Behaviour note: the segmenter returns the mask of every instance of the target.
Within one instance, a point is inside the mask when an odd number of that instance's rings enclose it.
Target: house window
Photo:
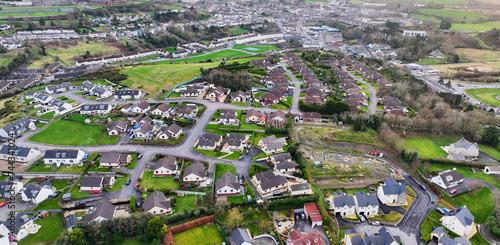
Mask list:
[[[49,160],[50,163],[52,163],[52,160]]]

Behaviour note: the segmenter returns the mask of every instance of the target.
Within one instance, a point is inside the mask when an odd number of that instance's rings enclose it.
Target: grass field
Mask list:
[[[488,21],[490,22],[486,22],[470,24],[466,23],[467,24],[456,23],[452,23],[452,28],[451,26],[450,30],[463,31],[488,31],[494,28],[498,28],[500,25],[500,21]]]
[[[61,213],[50,213],[48,217],[41,220],[37,220],[36,223],[41,226],[37,233],[31,234],[24,239],[18,244],[22,245],[32,244],[45,243],[50,243],[58,239],[60,235],[65,229],[63,225]]]
[[[325,138],[325,140],[334,142],[337,141],[355,142],[356,143],[376,145],[382,145],[380,141],[375,140],[377,137],[377,133],[371,129],[369,127],[366,132],[356,132],[349,128],[342,129],[338,128],[329,128],[303,127],[299,132],[299,137],[301,142],[314,142]]]
[[[438,158],[446,158],[447,154],[444,150],[439,147],[442,146],[447,146],[459,139],[455,137],[440,136],[435,138],[403,138],[407,145],[406,148],[409,151],[417,151],[419,157]]]
[[[82,123],[66,120],[59,120],[54,122],[42,131],[32,136],[29,140],[34,142],[57,145],[72,145],[76,146],[89,145],[97,145],[100,137],[103,126],[99,126],[89,125]]]
[[[441,20],[434,17],[429,16],[421,14],[411,14],[412,17],[425,21],[429,21],[439,23],[441,22]]]
[[[470,61],[479,62],[492,62],[499,61],[500,59],[500,51],[486,50],[481,49],[459,48],[457,49],[456,50],[457,54],[462,58],[460,59],[466,59]],[[500,27],[500,22],[499,25]]]
[[[466,89],[465,91],[470,95],[476,99],[481,101],[486,104],[497,106],[500,106],[500,101],[495,97],[500,96],[500,89],[490,88],[476,88],[472,89]]]
[[[467,1],[469,0],[440,0],[439,3],[439,4],[448,5],[466,5],[471,4]],[[434,0],[417,0],[416,3],[427,4],[432,2],[435,3],[437,2]],[[389,0],[385,2],[401,2],[406,1],[408,0]],[[356,0],[359,1],[361,0]],[[361,2],[363,2],[362,0]]]
[[[457,196],[452,198],[445,194],[443,195],[445,201],[455,206],[462,206],[466,205],[468,210],[474,215],[476,223],[484,223],[487,218],[495,208],[495,202],[494,197],[490,189],[486,187],[482,187],[478,189],[468,193]]]
[[[223,164],[219,163],[216,163],[216,165],[215,180],[216,180],[221,177],[221,176],[227,172],[228,172],[232,173],[236,175],[236,169],[234,166],[230,165]]]
[[[462,11],[451,9],[420,9],[420,13],[429,16],[437,17],[439,16],[443,18],[448,18],[452,20],[452,22],[460,22],[464,21],[469,24],[480,19],[486,19],[489,17],[488,16],[476,13]]]
[[[41,56],[40,55],[41,59],[34,61],[30,66],[30,68],[41,68],[45,64],[50,64],[54,62],[54,57],[59,57],[60,61],[68,65],[73,64],[76,60],[85,54],[88,49],[91,55],[95,55],[100,57],[107,56],[119,53],[120,51],[118,48],[106,45],[102,42],[95,42],[89,41],[88,43],[84,41],[79,41],[78,45],[70,46],[66,48],[47,48],[48,56]]]
[[[0,55],[0,66],[5,66],[19,53],[25,50],[23,49],[16,49],[14,50],[10,50],[5,53],[1,54]]]
[[[278,50],[279,48],[274,45],[235,45],[234,44],[233,49],[243,50],[248,52],[257,53],[262,53],[266,52],[270,50]],[[256,49],[257,50],[252,50],[252,49]]]
[[[433,64],[428,66],[439,70],[443,72],[443,74],[447,74],[450,75],[456,73],[458,68],[463,68],[467,69],[471,71],[477,70],[483,72],[500,71],[500,61],[496,61],[492,62],[473,62],[465,63],[443,64]]]
[[[213,61],[214,62],[221,61],[225,58],[233,57],[235,58],[239,57],[248,56],[249,54],[243,52],[232,50],[222,50],[217,52],[209,54],[191,57],[192,58],[182,59],[172,60],[172,63],[185,63],[186,61],[189,63],[193,63],[193,62],[197,63],[201,61],[205,61],[209,59]],[[170,61],[164,61],[162,62],[158,62],[161,63],[170,63]]]
[[[195,205],[196,195],[186,195],[184,196],[175,196],[176,200],[176,205],[173,209],[173,213],[179,213],[195,209],[196,207]],[[202,196],[202,198],[206,200],[205,196]]]
[[[174,177],[173,176],[169,177],[153,177],[153,171],[145,171],[141,180],[141,186],[144,186],[148,188],[153,188],[155,187],[163,189],[177,189],[178,187],[178,183],[174,181]]]
[[[248,31],[248,30],[240,28],[236,29],[234,29],[230,31],[232,34],[237,35],[242,34]]]
[[[215,224],[210,225],[206,225],[200,226],[190,230],[174,235],[174,240],[176,245],[192,245],[190,244],[204,245],[221,244],[224,240],[220,231]]]

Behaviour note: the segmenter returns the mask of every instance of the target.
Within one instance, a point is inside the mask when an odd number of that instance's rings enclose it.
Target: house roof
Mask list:
[[[333,198],[333,205],[336,207],[342,207],[346,206],[350,207],[355,206],[355,203],[354,196],[345,194],[339,191],[336,193],[334,193]]]
[[[207,171],[206,173],[204,164],[198,161],[195,161],[195,162],[185,168],[184,172],[183,177],[185,177],[191,174],[193,174],[195,175],[203,178],[204,177],[207,175]]]
[[[139,90],[127,89],[118,89],[120,90],[115,90],[115,95],[120,96],[133,95],[131,96],[139,95],[140,91]]]
[[[390,178],[383,183],[385,184],[380,187],[383,189],[385,195],[400,195],[403,193],[407,193],[407,191],[405,187],[405,185],[401,185],[399,184],[391,178]]]
[[[240,188],[240,186],[238,182],[237,176],[229,172],[225,172],[218,180],[217,178],[215,185],[215,189],[218,190],[223,188],[227,186],[234,189],[239,190]]]
[[[41,186],[36,183],[33,183],[26,186],[25,185],[25,189],[23,192],[28,199],[33,199],[37,197],[39,192],[42,190]]]
[[[468,240],[465,238],[461,237],[457,237],[453,239],[450,238],[446,236],[442,236],[444,237],[439,238],[438,243],[444,245],[472,245],[472,243]]]
[[[276,163],[276,169],[278,170],[287,169],[291,169],[296,167],[296,163],[292,161],[288,162],[282,162]]]
[[[290,153],[281,153],[283,154],[279,154],[271,156],[273,162],[277,163],[288,162],[292,161],[292,158]]]
[[[53,150],[46,150],[44,157],[44,158],[48,158],[67,159],[76,159],[78,156],[78,152],[80,151],[75,149],[73,150],[55,149]]]
[[[304,206],[304,208],[306,212],[308,215],[313,214],[319,213],[319,211],[317,207],[316,203],[305,203]]]
[[[27,157],[29,154],[31,150],[31,148],[28,148],[20,146],[16,146],[11,149],[9,149],[8,145],[2,145],[0,149],[0,154],[12,155],[9,152],[9,150],[13,150],[14,152],[14,156],[19,157]]]
[[[31,220],[31,217],[25,212],[20,212],[16,214],[15,219],[14,230],[10,230],[10,228],[8,228],[12,233],[17,235],[23,225],[27,223],[27,222]],[[10,221],[6,220],[8,221],[0,222],[0,224],[4,224],[6,227],[10,227],[11,226]]]
[[[244,230],[240,228],[237,228],[230,234],[229,239],[230,244],[239,245],[240,245],[246,242],[247,243],[251,243],[251,240],[247,232]]]
[[[142,100],[144,101],[139,102],[135,107],[137,107],[143,110],[144,110],[150,107],[150,104],[146,101]]]
[[[69,214],[66,218],[65,216],[64,222],[67,229],[71,228],[72,227],[76,224],[78,220],[75,214]]]
[[[251,109],[247,111],[246,119],[247,118],[248,118],[252,116],[255,116],[260,117],[262,114],[258,111],[254,109]]]
[[[95,219],[99,217],[102,217],[109,220],[109,219],[113,219],[116,208],[108,199],[104,199],[98,203],[95,207],[94,211],[91,213],[84,216],[84,221],[87,222],[93,221]]]
[[[81,181],[80,184],[80,188],[83,187],[101,187],[103,182],[103,177],[101,176],[84,176]]]
[[[170,200],[166,200],[164,193],[157,190],[156,190],[147,197],[144,201],[144,211],[148,211],[155,207],[159,207],[163,209],[172,209],[171,205]]]
[[[455,148],[459,148],[470,149],[470,148],[479,149],[477,143],[471,143],[465,139],[463,138],[462,138],[456,142],[452,144]]]
[[[120,159],[120,157],[121,153],[115,151],[111,151],[113,152],[103,153],[100,159],[100,163],[119,163]]]
[[[12,123],[7,125],[2,128],[4,131],[8,133],[10,131],[18,132],[19,131],[25,131],[28,127],[31,121],[31,119],[29,118],[22,118]]]
[[[378,206],[379,206],[379,203],[377,198],[376,195],[372,195],[364,193],[364,191],[361,191],[357,193],[355,195],[357,203],[359,207]]]
[[[322,238],[321,234],[317,231],[312,231],[308,233],[304,234],[303,234],[297,230],[292,230],[288,238],[287,243],[289,245],[323,245],[324,243],[321,238]]]
[[[464,178],[462,173],[459,173],[454,170],[447,170],[439,173],[439,175],[445,185],[445,186],[449,186],[451,183],[456,182]]]
[[[175,124],[170,125],[167,129],[167,131],[171,132],[173,134],[178,134],[178,133],[183,130],[182,129],[179,125]]]
[[[262,190],[265,190],[282,185],[287,184],[288,182],[286,178],[287,177],[281,176],[276,176],[273,178],[268,180],[261,183],[261,186]]]
[[[87,111],[104,110],[108,110],[110,106],[111,105],[105,104],[95,104],[91,105],[83,105],[80,109],[80,111]]]
[[[285,113],[283,111],[279,110],[278,110],[276,111],[275,111],[269,114],[269,119],[273,120],[274,118],[279,117],[283,119],[284,121],[285,119]]]
[[[164,113],[168,111],[170,108],[170,106],[168,104],[164,103],[161,104],[153,110],[159,110]]]
[[[174,171],[177,169],[177,166],[175,157],[171,156],[167,156],[165,157],[159,161],[158,162],[154,168],[154,170],[161,169],[159,168],[164,168]]]
[[[321,114],[316,112],[306,112],[303,114],[303,118],[306,119],[321,119]]]
[[[308,183],[304,183],[300,184],[290,185],[291,192],[292,191],[300,191],[309,190],[311,189]]]
[[[456,207],[456,209],[452,211],[446,213],[444,216],[455,216],[463,226],[468,226],[473,224],[475,218],[468,209],[464,206],[465,207]]]

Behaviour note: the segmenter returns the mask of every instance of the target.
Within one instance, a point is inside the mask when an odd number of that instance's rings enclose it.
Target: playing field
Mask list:
[[[209,54],[197,56],[193,53],[193,57],[189,58],[179,59],[169,61],[165,61],[159,62],[157,63],[163,64],[161,63],[166,63],[170,64],[171,62],[175,64],[178,63],[183,63],[187,62],[190,63],[211,60],[215,62],[216,61],[221,61],[225,58],[227,58],[231,57],[236,58],[250,55],[248,54],[243,52],[232,50],[223,50]]]
[[[234,49],[243,50],[248,52],[257,53],[262,53],[266,52],[270,50],[278,50],[279,48],[274,45],[234,45],[233,47]]]
[[[469,24],[482,18],[484,20],[488,18],[488,16],[476,13],[474,13],[462,11],[451,9],[420,9],[420,13],[424,15],[435,17],[440,17],[450,19],[454,22],[460,22],[464,21]]]
[[[42,131],[32,136],[29,140],[34,142],[57,145],[72,145],[76,146],[91,145],[98,145],[99,139],[103,126],[97,126],[66,120],[59,120],[54,122]]]
[[[204,245],[221,244],[224,240],[222,237],[221,233],[217,226],[214,224],[212,225],[206,225],[200,226],[184,232],[174,235],[175,244],[178,245],[192,245],[190,244]]]
[[[44,66],[44,64],[49,64],[54,62],[54,57],[58,57],[60,61],[68,65],[72,65],[76,60],[81,58],[88,50],[92,56],[96,56],[101,57],[113,55],[118,53],[121,51],[115,47],[109,46],[102,42],[92,42],[80,41],[77,45],[73,45],[68,47],[55,47],[51,48],[47,47],[48,56],[40,56],[40,60],[35,60],[29,68],[40,68]]]
[[[458,23],[452,23],[452,28],[451,26],[450,30],[465,31],[488,31],[494,28],[499,28],[500,26],[500,21],[488,21],[490,22],[473,23],[475,24],[469,23],[464,24]]]
[[[483,103],[496,106],[500,106],[500,100],[496,98],[496,97],[500,96],[500,89],[490,88],[476,88],[474,89],[466,89],[465,91],[470,95],[476,99],[483,102]]]

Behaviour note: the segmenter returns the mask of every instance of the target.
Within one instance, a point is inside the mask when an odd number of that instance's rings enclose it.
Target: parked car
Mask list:
[[[455,189],[452,190],[448,193],[452,194],[456,194],[457,192],[457,190]]]
[[[93,190],[92,189],[91,194],[98,194],[99,192],[99,190]]]
[[[300,216],[302,220],[306,220],[304,219],[306,218],[304,213],[301,213]]]
[[[245,152],[246,155],[250,154],[249,153],[249,149],[247,148]]]
[[[376,226],[380,225],[380,222],[379,221],[375,221],[371,223],[373,224],[372,225]]]
[[[366,220],[363,215],[359,215],[360,220],[361,222],[365,222]]]
[[[238,160],[242,160],[244,157],[245,156],[240,156],[238,159]]]
[[[129,148],[129,152],[136,152],[136,149],[135,148],[131,148],[130,150]]]
[[[0,207],[2,207],[8,204],[8,201],[3,201],[5,202],[0,203]]]
[[[143,154],[139,154],[141,155],[138,155],[138,159],[141,159],[143,156]]]
[[[132,180],[128,179],[125,184],[126,185],[128,185],[126,186],[130,185],[131,181]]]

